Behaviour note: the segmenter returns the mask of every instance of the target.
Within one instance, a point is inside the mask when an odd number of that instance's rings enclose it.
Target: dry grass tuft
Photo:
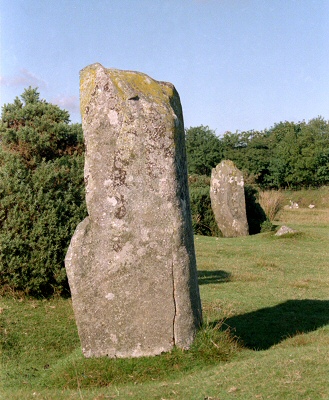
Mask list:
[[[273,221],[279,212],[283,209],[285,200],[285,198],[281,191],[269,190],[271,191],[263,191],[259,192],[259,202],[265,213],[267,217],[270,221]]]

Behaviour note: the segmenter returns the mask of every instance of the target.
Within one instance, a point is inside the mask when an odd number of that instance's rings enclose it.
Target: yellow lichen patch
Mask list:
[[[111,78],[111,80],[117,90],[117,92],[118,96],[124,99],[125,98],[125,94],[124,89],[122,86],[122,79],[120,74],[118,73],[122,71],[114,70],[106,70],[107,74],[108,73],[110,72]]]
[[[158,82],[154,80],[146,75],[142,73],[130,71],[112,70],[110,69],[106,71],[110,76],[112,81],[116,87],[118,91],[119,96],[125,98],[126,94],[125,88],[122,86],[125,85],[127,91],[132,91],[134,95],[144,96],[149,98],[158,103],[164,100],[169,100],[173,95],[173,88],[170,84],[166,84]]]
[[[82,118],[84,118],[85,111],[87,106],[89,102],[95,86],[96,78],[96,67],[97,63],[92,65],[88,66],[81,71],[80,72],[80,110]]]
[[[86,110],[94,93],[96,85],[102,85],[103,78],[105,73],[108,77],[116,91],[117,97],[123,101],[136,97],[144,98],[153,103],[166,105],[166,107],[171,108],[171,101],[174,96],[174,87],[171,83],[159,82],[140,72],[120,70],[116,69],[106,69],[97,63],[85,67],[80,73],[80,110],[83,119],[85,116]],[[102,75],[101,73],[98,78],[97,70],[102,68]]]

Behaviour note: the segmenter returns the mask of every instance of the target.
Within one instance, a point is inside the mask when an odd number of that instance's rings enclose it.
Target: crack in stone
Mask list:
[[[176,292],[174,274],[174,263],[172,260],[172,274],[173,292],[173,297],[174,309],[173,326],[173,345],[174,347],[176,342],[175,333],[175,325],[177,312],[176,297]]]

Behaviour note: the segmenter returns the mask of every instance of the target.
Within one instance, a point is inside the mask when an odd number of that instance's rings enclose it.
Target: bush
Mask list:
[[[271,232],[275,230],[275,225],[271,224],[273,223],[268,219],[266,219],[261,225],[261,231],[259,232],[263,233],[267,232]]]
[[[57,293],[69,293],[64,262],[65,255],[71,238],[78,223],[86,214],[83,178],[83,166],[84,160],[81,124],[70,125],[68,113],[56,106],[39,99],[39,94],[36,89],[25,89],[21,97],[25,103],[16,98],[14,103],[3,106],[0,130],[0,286],[22,291],[33,296],[47,296]]]
[[[211,205],[210,192],[210,178],[206,176],[193,175],[189,177],[189,187],[191,207],[192,222],[194,233],[206,236],[220,236],[221,234],[216,222],[212,209]]]

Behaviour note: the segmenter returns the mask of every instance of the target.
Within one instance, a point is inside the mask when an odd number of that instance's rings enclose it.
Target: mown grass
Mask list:
[[[3,299],[1,328],[2,362],[5,371],[4,382],[13,387],[24,385],[31,388],[35,385],[70,388],[83,387],[91,387],[106,386],[110,384],[141,383],[150,380],[161,380],[181,372],[189,371],[198,367],[229,360],[238,347],[231,339],[227,329],[223,329],[220,323],[213,326],[204,326],[199,332],[190,350],[186,351],[178,349],[157,357],[146,357],[126,360],[120,359],[115,360],[106,358],[94,359],[85,359],[82,355],[72,312],[70,300],[57,299],[40,301],[26,299],[22,300]]]
[[[1,363],[0,399],[201,399],[328,399],[329,353],[329,264],[328,260],[329,210],[288,210],[282,212],[277,224],[287,224],[301,233],[278,238],[271,232],[243,238],[215,238],[199,236],[195,237],[199,274],[199,280],[205,320],[205,324],[190,352],[178,350],[156,357],[126,360],[84,359],[81,352],[70,301],[69,299],[35,300],[24,298],[2,297],[0,301]]]

